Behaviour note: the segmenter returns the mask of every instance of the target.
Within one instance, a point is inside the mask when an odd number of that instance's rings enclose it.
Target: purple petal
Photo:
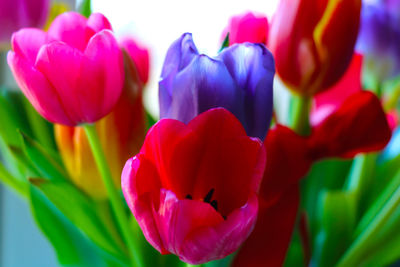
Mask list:
[[[236,82],[238,86],[244,93],[244,125],[248,135],[258,137],[264,139],[271,121],[273,104],[272,105],[273,93],[273,78],[275,73],[274,60],[272,54],[261,44],[244,43],[240,45],[235,45],[223,50],[219,56],[224,62],[231,75]]]
[[[241,92],[236,85],[222,61],[212,59],[204,55],[199,55],[184,69],[177,74],[172,86],[174,90],[169,108],[164,115],[167,117],[177,119],[185,123],[187,123],[197,115],[209,109],[216,107],[223,107],[227,109],[240,119],[242,119],[242,107],[239,103]]]
[[[160,115],[161,119],[162,118],[166,117],[168,112],[168,107],[170,106],[172,97],[173,91],[172,85],[175,78],[176,73],[186,67],[198,54],[197,48],[193,42],[191,33],[185,33],[177,40],[172,44],[168,50],[164,63],[159,84]]]

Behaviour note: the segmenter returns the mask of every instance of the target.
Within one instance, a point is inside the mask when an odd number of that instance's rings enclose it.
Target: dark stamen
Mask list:
[[[227,218],[227,216],[223,216],[224,220],[228,219]]]
[[[214,201],[211,201],[210,205],[217,211],[218,211],[218,205],[217,200],[212,200]]]
[[[212,196],[215,190],[213,187],[206,195],[207,196],[205,196],[203,201],[207,203],[211,203],[210,202],[212,198]]]
[[[185,198],[186,199],[192,199],[192,196],[189,194],[187,194]]]

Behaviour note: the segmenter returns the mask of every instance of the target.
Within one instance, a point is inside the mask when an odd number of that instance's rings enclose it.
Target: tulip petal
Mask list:
[[[48,42],[48,37],[47,33],[39,29],[30,28],[26,28],[20,30],[12,35],[12,47],[14,52],[20,56],[25,58],[29,62],[33,65],[36,60],[37,55],[41,46]]]
[[[198,54],[197,48],[193,42],[192,35],[189,33],[185,33],[177,40],[172,44],[168,50],[164,63],[159,84],[160,88],[159,92],[160,110],[160,117],[163,118],[167,117],[170,112],[169,107],[172,100],[172,94],[174,78],[178,71],[179,71],[186,67]]]
[[[310,145],[310,155],[315,159],[319,159],[325,157],[342,157],[347,158],[352,157],[361,152],[365,153],[382,149],[389,141],[392,134],[380,102],[376,95],[368,91],[361,91],[352,95],[346,99],[340,108],[326,119],[319,125],[315,126],[309,141]]]
[[[52,23],[48,31],[49,36],[53,39],[61,41],[69,45],[82,51],[86,48],[87,43],[92,36],[95,32],[91,29],[86,26],[87,22],[86,18],[80,14],[76,12],[67,12],[58,16]]]
[[[62,102],[61,105],[68,115],[71,120],[77,123],[82,123],[81,119],[85,113],[83,109],[86,104],[81,97],[81,88],[77,87],[78,79],[80,78],[82,66],[82,62],[84,59],[83,54],[78,50],[64,43],[55,41],[49,44],[42,46],[38,54],[36,63],[36,67],[48,80],[56,91],[59,97]],[[60,75],[61,72],[64,75]]]
[[[52,86],[43,74],[35,68],[26,60],[18,55],[14,52],[10,51],[8,54],[7,60],[13,74],[20,88],[24,94],[29,100],[36,110],[44,117],[50,121],[55,122],[61,122],[67,125],[73,125],[74,122],[65,111],[59,94]]]
[[[200,55],[191,62],[188,67],[184,69],[176,75],[173,86],[175,92],[172,96],[172,100],[169,111],[167,116],[181,121],[187,123],[199,114],[209,109],[217,107],[223,107],[231,111],[239,120],[243,121],[242,116],[242,107],[238,103],[242,92],[236,88],[236,85],[222,61],[212,59],[204,55]]]
[[[235,45],[224,50],[217,56],[223,60],[229,72],[238,85],[244,92],[244,107],[245,125],[248,135],[260,137],[263,140],[270,125],[272,114],[273,86],[273,80],[275,72],[274,62],[272,54],[266,49],[264,45],[246,43],[242,45]]]
[[[83,61],[83,67],[79,82],[82,89],[81,94],[83,94],[85,98],[85,103],[88,111],[96,111],[101,113],[93,113],[88,116],[87,120],[92,123],[111,111],[117,102],[121,95],[124,83],[124,70],[123,55],[113,34],[108,30],[102,30],[94,35],[89,42],[85,51],[85,57],[88,59]],[[97,89],[102,88],[103,94]],[[100,109],[98,103],[102,103]]]
[[[106,17],[103,14],[99,13],[95,13],[91,14],[87,21],[87,27],[91,28],[94,32],[99,32],[105,29],[112,31],[112,28],[110,23]]]
[[[130,57],[133,61],[139,75],[140,79],[143,84],[147,84],[149,77],[149,51],[145,48],[136,43],[133,39],[129,38],[125,38],[120,41],[120,45],[127,51]]]
[[[236,43],[242,43],[246,42],[257,43],[261,43],[266,44],[268,37],[269,26],[267,18],[263,16],[256,17],[253,13],[249,12],[242,15],[235,16],[231,18],[229,28],[225,31],[229,32],[229,44],[232,45]],[[225,37],[226,33],[222,36]]]
[[[275,128],[270,130],[264,143],[267,153],[267,157],[266,166],[259,194],[265,204],[269,204],[273,202],[289,187],[294,184],[298,183],[300,179],[304,177],[310,169],[312,161],[308,154],[308,139],[298,135],[290,129],[281,125],[277,125]]]
[[[361,85],[362,60],[362,56],[358,54],[354,54],[352,61],[349,67],[346,72],[338,82],[332,87],[327,90],[317,94],[314,97],[314,103],[310,118],[310,123],[313,125],[318,125],[338,108],[348,97],[357,92],[362,90]]]
[[[299,185],[297,184],[290,188],[281,196],[276,204],[270,207],[264,207],[260,204],[258,217],[256,225],[250,236],[245,242],[235,257],[233,264],[234,267],[248,266],[261,267],[265,266],[274,267],[282,266],[291,238],[294,227],[299,204]]]
[[[323,16],[316,27],[314,33],[314,38],[321,60],[326,62],[331,66],[328,66],[324,75],[324,81],[321,87],[323,88],[327,88],[333,85],[345,72],[352,58],[356,41],[358,36],[360,16],[361,4],[361,0],[351,0],[349,1],[329,1]],[[337,40],[338,36],[342,36],[347,39],[340,41]]]
[[[255,194],[253,194],[245,205],[231,213],[226,220],[219,224],[207,228],[201,227],[196,230],[193,230],[183,243],[180,249],[179,255],[183,255],[181,258],[186,262],[193,264],[200,264],[212,260],[222,258],[234,252],[247,238],[251,232],[257,217],[258,207],[257,198]],[[191,208],[192,212],[196,213],[199,210],[195,208]]]

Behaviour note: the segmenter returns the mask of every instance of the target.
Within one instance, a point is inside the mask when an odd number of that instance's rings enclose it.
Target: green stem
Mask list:
[[[353,243],[349,249],[338,263],[337,267],[357,266],[364,255],[366,250],[371,241],[374,237],[390,218],[391,215],[393,214],[400,204],[400,187],[398,187],[391,197],[382,209],[378,214],[376,218],[372,221],[362,233]]]
[[[118,222],[123,235],[123,237],[127,244],[128,248],[130,252],[132,266],[142,267],[142,266],[139,254],[139,250],[136,246],[136,242],[133,238],[134,236],[131,230],[127,214],[125,213],[124,204],[122,201],[118,191],[114,184],[110,170],[97,133],[96,128],[94,124],[87,124],[83,125],[91,147],[96,163],[109,196],[112,207]]]
[[[306,96],[300,96],[292,95],[291,102],[291,112],[292,116],[291,117],[291,123],[292,129],[296,132],[301,135],[308,135],[310,132],[309,115],[311,102],[311,98]]]

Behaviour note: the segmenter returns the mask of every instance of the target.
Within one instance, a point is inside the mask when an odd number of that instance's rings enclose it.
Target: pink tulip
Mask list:
[[[74,126],[83,123],[92,123],[107,115],[113,108],[117,102],[122,92],[124,77],[123,55],[111,30],[111,26],[107,19],[101,14],[92,14],[88,20],[76,12],[67,12],[57,17],[53,22],[47,32],[37,29],[27,28],[14,33],[12,37],[12,50],[8,54],[8,62],[19,86],[25,95],[38,112],[49,121],[70,126]]]
[[[125,37],[119,42],[121,47],[125,49],[129,55],[133,62],[137,70],[140,80],[143,84],[147,84],[149,77],[149,51],[145,47],[141,45],[135,40],[131,38]]]
[[[246,42],[257,43],[261,43],[266,44],[268,39],[269,26],[268,19],[263,15],[254,15],[251,11],[246,13],[242,14],[231,17],[228,25],[226,29],[224,30],[222,38],[225,38],[226,34],[229,33],[229,45],[232,45],[236,43],[242,43]]]

